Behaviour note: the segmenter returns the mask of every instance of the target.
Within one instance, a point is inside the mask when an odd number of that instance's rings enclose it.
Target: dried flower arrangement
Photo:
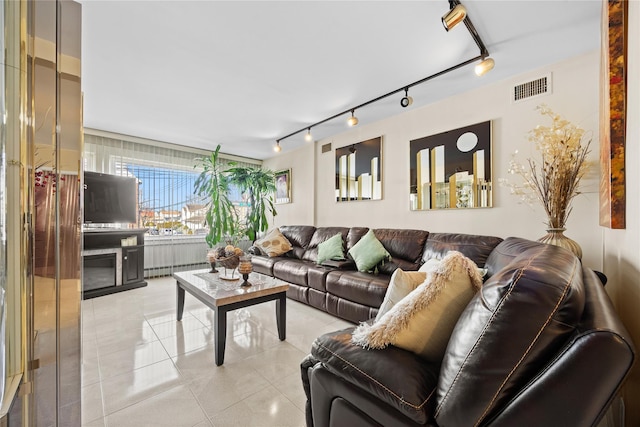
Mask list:
[[[586,158],[589,152],[590,140],[583,143],[585,131],[552,111],[549,107],[543,104],[537,107],[541,115],[547,116],[553,120],[551,126],[538,126],[528,133],[528,140],[534,143],[542,158],[540,163],[530,157],[525,165],[516,161],[517,150],[510,162],[508,172],[513,175],[520,175],[525,182],[521,185],[511,183],[506,180],[501,181],[511,189],[511,193],[519,196],[522,201],[531,205],[537,200],[542,204],[547,216],[549,229],[564,229],[572,208],[571,204],[574,197],[579,194],[579,185],[588,168]]]

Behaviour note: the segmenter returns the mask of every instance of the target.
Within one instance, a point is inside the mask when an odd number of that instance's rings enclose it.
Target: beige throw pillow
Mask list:
[[[424,282],[427,276],[427,272],[413,271],[404,271],[398,267],[392,275],[383,301],[380,307],[377,315],[375,319],[376,322],[396,304],[400,301],[417,287]]]
[[[279,228],[275,228],[269,231],[265,237],[255,242],[254,246],[258,247],[270,257],[280,256],[292,249],[292,245],[284,235],[280,232]]]
[[[393,345],[413,352],[432,362],[440,362],[443,358],[449,338],[461,313],[482,284],[482,279],[475,263],[457,251],[450,251],[433,270],[428,272],[425,280],[372,324],[362,323],[353,331],[352,342],[365,348],[380,349]]]

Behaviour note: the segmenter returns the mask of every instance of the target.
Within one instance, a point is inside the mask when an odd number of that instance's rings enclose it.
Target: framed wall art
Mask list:
[[[276,190],[274,199],[276,204],[280,204],[291,203],[291,168],[286,170],[282,170],[275,173],[275,180]]]
[[[614,229],[624,229],[626,220],[625,216],[626,204],[625,152],[626,114],[626,84],[627,62],[626,42],[627,34],[627,14],[628,2],[621,0],[611,0],[603,2],[602,21],[602,35],[600,91],[600,159],[601,168],[600,191],[600,225]]]
[[[491,121],[476,124],[410,141],[410,210],[427,210],[436,209],[492,207],[491,152]]]
[[[335,187],[336,201],[341,202],[361,200],[382,200],[382,171],[381,167],[382,137],[378,137],[336,149],[335,154]]]

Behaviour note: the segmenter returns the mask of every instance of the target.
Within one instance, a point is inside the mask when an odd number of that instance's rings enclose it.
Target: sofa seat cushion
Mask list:
[[[383,300],[390,280],[390,276],[381,274],[373,274],[354,271],[347,271],[335,270],[327,273],[326,286],[327,292],[350,301],[377,308],[380,306]]]
[[[366,350],[351,343],[351,334],[353,327],[345,330],[329,333],[321,336],[314,341],[311,352],[314,358],[321,362],[330,371],[385,402],[417,423],[424,424],[432,418],[433,403],[439,368],[438,364],[428,363],[414,354],[392,346],[381,350]]]
[[[462,313],[450,338],[441,369],[437,394],[436,422],[440,425],[478,425],[489,419],[524,386],[535,378],[573,334],[580,322],[585,303],[585,295],[581,263],[570,251],[556,246],[536,243],[491,277],[490,277]]]
[[[315,289],[319,291],[326,292],[326,277],[333,269],[328,267],[309,264],[307,272],[307,283],[309,287]]]
[[[307,286],[307,271],[309,267],[314,265],[313,263],[301,260],[283,258],[273,266],[273,276],[286,282],[303,286]]]

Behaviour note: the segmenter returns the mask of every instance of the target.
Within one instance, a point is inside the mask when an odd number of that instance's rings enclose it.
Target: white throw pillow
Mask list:
[[[427,276],[427,272],[413,271],[404,271],[398,267],[392,275],[383,301],[376,316],[375,321],[377,321],[396,304],[406,296],[418,286],[424,282]]]
[[[418,271],[423,272],[427,272],[431,271],[435,268],[440,264],[441,260],[434,258],[428,260],[420,267]],[[484,278],[489,270],[486,268],[479,268],[478,266],[478,270],[482,278]]]
[[[432,259],[427,260],[419,269],[418,271],[423,272],[428,272],[432,271],[439,266],[442,260],[440,259],[434,258],[430,258]]]
[[[393,345],[413,352],[432,362],[440,362],[443,358],[449,338],[461,313],[482,285],[482,278],[475,263],[457,251],[450,251],[441,261],[429,263],[434,269],[428,272],[425,280],[372,324],[362,323],[353,331],[352,342],[365,348],[380,349]]]
[[[418,271],[404,271],[399,268],[393,273],[383,301],[376,316],[375,321],[377,321],[398,302],[426,280],[428,272],[432,272],[440,266],[443,260],[434,258],[428,260],[422,265]]]

